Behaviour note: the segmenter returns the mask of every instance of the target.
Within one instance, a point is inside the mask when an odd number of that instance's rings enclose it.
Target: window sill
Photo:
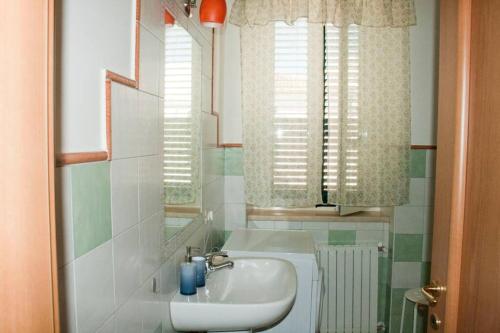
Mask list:
[[[169,205],[165,205],[164,209],[166,218],[167,217],[176,217],[191,218],[195,218],[199,216],[201,212],[200,207],[183,206]]]
[[[379,211],[369,211],[359,212],[348,215],[341,216],[338,211],[331,210],[311,209],[306,209],[302,210],[298,209],[272,209],[250,208],[247,211],[247,221],[280,221],[323,222],[354,222],[377,223],[390,223],[392,215],[392,208],[383,208]]]

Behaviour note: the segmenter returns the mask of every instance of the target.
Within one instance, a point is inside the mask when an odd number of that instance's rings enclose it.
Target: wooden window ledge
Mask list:
[[[385,223],[390,223],[392,216],[390,209],[382,209],[379,211],[369,211],[359,212],[348,215],[340,216],[338,211],[333,210],[311,209],[306,209],[302,210],[298,209],[272,209],[250,208],[247,211],[247,221],[290,221],[333,222],[348,222]]]

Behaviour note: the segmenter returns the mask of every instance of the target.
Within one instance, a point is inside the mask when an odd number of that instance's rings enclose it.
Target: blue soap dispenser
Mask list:
[[[196,294],[196,265],[192,261],[191,251],[191,247],[187,245],[186,249],[186,253],[185,262],[181,263],[180,268],[180,293],[183,295],[192,295]]]

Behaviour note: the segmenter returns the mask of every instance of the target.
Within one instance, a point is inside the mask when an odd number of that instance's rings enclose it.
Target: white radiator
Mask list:
[[[343,332],[348,333],[371,333],[377,331],[377,307],[378,285],[378,246],[345,246],[319,245],[319,264],[323,271],[324,291],[322,303],[320,333],[338,333]]]

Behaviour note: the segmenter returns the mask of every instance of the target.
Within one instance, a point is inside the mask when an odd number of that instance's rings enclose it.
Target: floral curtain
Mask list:
[[[322,202],[322,190],[327,190],[329,203],[351,206],[393,206],[407,203],[409,194],[410,96],[409,26],[416,23],[413,0],[376,0],[370,1],[342,0],[235,0],[230,21],[241,26],[241,48],[244,163],[247,203],[260,207],[310,207]],[[276,185],[276,129],[273,117],[275,110],[275,21],[295,22],[299,17],[308,17],[308,60],[307,141],[306,186],[286,191]],[[324,22],[328,29],[338,29],[339,37],[337,66],[339,78],[338,84],[324,87]],[[333,150],[324,149],[324,92],[337,96],[337,118],[326,121],[330,137],[335,128],[338,134],[335,163],[329,163]],[[347,56],[355,48],[357,78],[354,83],[346,78],[354,72]],[[350,40],[349,26],[352,22],[359,26]],[[352,132],[352,118],[356,117],[356,133]],[[350,113],[352,104],[357,106],[356,115]],[[322,187],[325,182],[331,185]]]
[[[339,131],[338,166],[331,167],[338,169],[336,181],[336,186],[327,187],[329,203],[352,206],[395,206],[407,203],[409,194],[409,156],[411,140],[410,135],[410,86],[409,35],[408,28],[381,28],[359,27],[352,29],[344,28],[327,28],[327,32],[337,29],[340,35],[338,65],[341,79],[339,84],[340,89],[335,86],[326,88],[330,94],[337,92],[338,102],[327,107],[336,109],[339,118],[333,120]]]
[[[415,6],[413,0],[235,0],[231,12],[230,23],[240,26],[248,25],[252,26],[259,25],[265,25],[273,21],[282,21],[292,25],[299,17],[307,18],[309,23],[328,23],[338,26],[345,26],[352,24],[369,27],[404,27],[416,24]]]
[[[307,88],[307,104],[306,108],[307,118],[275,118],[275,110],[277,90],[275,86],[276,79],[281,77],[275,67],[276,46],[275,23],[254,27],[244,26],[241,30],[242,102],[243,122],[244,167],[247,203],[260,207],[311,207],[321,201],[322,130],[323,103],[323,25],[307,24]],[[293,153],[279,152],[280,147],[284,150],[294,150],[293,146],[283,147],[278,134],[292,128],[295,122],[306,134],[305,141],[296,143],[307,147],[306,157],[300,159]],[[287,168],[292,169],[295,164],[302,174],[299,183],[303,182],[306,184],[285,184],[276,180],[277,174]],[[285,175],[293,175],[294,170],[285,170]],[[295,139],[291,134],[290,143]]]

